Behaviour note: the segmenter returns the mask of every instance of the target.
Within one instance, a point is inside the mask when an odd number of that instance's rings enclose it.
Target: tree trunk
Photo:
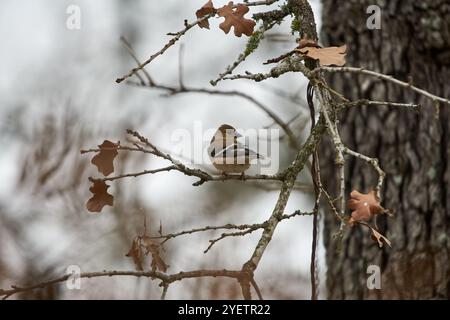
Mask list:
[[[362,75],[336,74],[329,78],[331,86],[344,93],[347,98],[354,99],[364,98],[392,102],[417,102],[423,107],[419,113],[403,108],[370,106],[356,107],[341,113],[339,129],[344,143],[349,147],[368,156],[377,157],[387,175],[382,192],[382,206],[394,210],[394,217],[379,216],[377,223],[379,228],[392,242],[392,247],[378,248],[366,229],[358,226],[347,228],[343,238],[341,252],[336,249],[336,240],[332,237],[339,225],[331,212],[325,214],[324,240],[327,251],[327,291],[329,299],[450,299],[450,174],[449,161],[450,157],[449,106],[443,105],[439,108],[431,101],[404,88]],[[448,0],[425,1],[401,0],[378,1],[354,0],[349,1],[323,0],[323,26],[321,40],[324,46],[348,44],[347,66],[365,67],[409,82],[439,96],[450,98],[450,4]],[[376,186],[377,176],[373,169],[366,163],[351,157],[346,157],[346,194],[355,189],[366,193]],[[334,150],[329,140],[321,145],[322,175],[325,185],[332,194],[338,195]],[[366,27],[367,7],[376,3],[381,9],[381,30],[370,30]],[[381,290],[368,290],[366,283],[368,278],[367,269],[368,265],[378,265],[381,270]]]

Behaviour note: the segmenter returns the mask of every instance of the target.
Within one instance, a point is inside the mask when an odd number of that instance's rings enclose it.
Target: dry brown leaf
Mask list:
[[[213,5],[212,0],[210,0],[198,10],[196,11],[196,15],[198,19],[199,19],[209,14],[216,12],[216,10]],[[203,20],[198,23],[199,27],[209,29],[209,21],[210,20],[206,19],[204,20]]]
[[[133,260],[135,264],[138,271],[143,271],[143,254],[142,249],[140,245],[140,241],[139,237],[136,237],[133,241],[132,245],[129,251],[126,255],[127,257],[131,257]]]
[[[363,194],[355,190],[350,193],[350,199],[348,202],[348,207],[352,212],[351,217],[349,221],[352,224],[358,221],[367,221],[371,219],[373,215],[375,215],[384,212],[385,210],[380,204],[380,203],[376,196],[374,191],[371,191],[367,194]]]
[[[158,269],[163,272],[166,272],[168,267],[161,257],[160,254],[159,250],[160,244],[156,241],[152,240],[151,238],[147,236],[143,236],[142,239],[143,245],[146,250],[146,254],[151,253],[152,257],[152,261],[151,264],[152,270],[154,270]]]
[[[86,207],[89,211],[94,212],[100,212],[105,205],[113,206],[114,197],[110,194],[108,194],[107,189],[110,187],[103,181],[98,180],[93,182],[93,185],[88,189],[94,194],[87,202]]]
[[[371,226],[370,228],[372,232],[372,238],[376,241],[377,241],[380,248],[384,247],[383,246],[383,243],[386,243],[390,248],[391,246],[391,241],[384,236],[373,228]]]
[[[114,172],[114,168],[113,161],[116,156],[117,156],[118,152],[117,150],[120,145],[120,142],[114,143],[110,141],[105,140],[102,144],[98,146],[100,150],[92,159],[91,161],[98,169],[104,176],[107,176],[113,172]]]
[[[248,36],[252,35],[256,22],[250,19],[245,19],[244,16],[249,10],[247,6],[243,4],[238,4],[235,10],[233,10],[233,3],[231,0],[228,4],[222,7],[217,10],[218,15],[225,18],[225,21],[220,24],[219,26],[227,35],[233,25],[234,29],[234,33],[238,38],[243,34]]]
[[[152,257],[151,266],[153,271],[159,270],[163,272],[167,271],[168,266],[160,256],[160,243],[156,241],[145,235],[141,236],[138,236],[134,239],[131,247],[129,251],[126,256],[132,258],[135,264],[138,271],[144,271],[144,257],[150,253]]]
[[[315,60],[319,60],[319,64],[322,66],[328,66],[333,65],[340,66],[344,66],[346,62],[345,58],[348,46],[344,45],[340,47],[334,47],[318,48],[313,46],[309,46],[296,50],[304,56]]]

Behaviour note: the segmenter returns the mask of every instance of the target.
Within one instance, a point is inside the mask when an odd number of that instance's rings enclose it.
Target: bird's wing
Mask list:
[[[216,153],[215,153],[214,157],[223,157],[224,155],[227,157],[239,157],[260,158],[264,158],[261,155],[245,146],[244,144],[238,142],[228,146],[228,147],[222,149]]]

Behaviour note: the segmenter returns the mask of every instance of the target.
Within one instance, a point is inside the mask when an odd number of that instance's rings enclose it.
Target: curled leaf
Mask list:
[[[109,187],[105,182],[100,180],[97,180],[93,182],[93,185],[88,189],[94,194],[87,202],[86,207],[88,211],[93,212],[100,212],[105,205],[109,205],[112,206],[114,199],[112,195],[108,194],[107,190]]]
[[[333,47],[319,48],[315,46],[306,46],[302,48],[295,50],[305,57],[308,57],[315,60],[318,60],[321,66],[329,66],[333,65],[340,66],[344,66],[346,62],[345,58],[347,51],[347,47],[348,46],[344,45],[339,47]]]
[[[244,15],[250,10],[247,6],[243,4],[238,4],[236,8],[233,11],[233,3],[231,0],[228,4],[222,7],[217,10],[218,15],[225,18],[225,21],[220,24],[219,26],[227,35],[233,25],[234,29],[234,33],[238,38],[243,34],[248,36],[252,35],[254,28],[255,24],[256,24],[254,20],[244,18]]]
[[[168,267],[161,257],[159,252],[160,244],[149,237],[148,236],[144,236],[143,235],[142,240],[143,245],[146,250],[146,254],[151,253],[152,256],[152,260],[151,264],[152,270],[154,270],[158,269],[163,272],[166,272]]]
[[[113,172],[114,172],[114,168],[113,161],[116,156],[117,156],[118,152],[117,150],[120,145],[120,142],[114,143],[110,141],[105,140],[102,144],[98,146],[100,150],[92,159],[91,161],[98,169],[104,176],[107,176]]]
[[[198,10],[196,12],[196,16],[198,19],[202,18],[207,15],[212,13],[216,12],[216,10],[213,5],[212,0],[210,0]],[[206,19],[199,22],[198,25],[200,28],[204,28],[209,29],[209,23],[208,19]]]
[[[384,243],[386,243],[390,248],[391,246],[391,241],[384,236],[376,230],[374,228],[370,227],[370,228],[372,232],[372,238],[376,241],[377,241],[380,248],[382,248]]]
[[[167,271],[168,266],[161,257],[160,252],[160,243],[156,241],[145,235],[141,236],[138,236],[134,239],[131,247],[129,251],[126,256],[132,258],[135,264],[138,271],[144,271],[144,257],[151,254],[152,259],[151,263],[151,267],[153,271],[159,270],[163,272]]]
[[[139,237],[136,237],[133,241],[132,245],[129,251],[126,255],[127,257],[131,257],[133,260],[138,271],[143,271],[143,257],[144,257],[142,249],[140,245],[140,241]]]
[[[353,190],[350,195],[350,199],[348,202],[348,209],[353,210],[349,222],[352,224],[359,221],[367,221],[371,219],[375,215],[384,212],[385,210],[380,204],[380,203],[376,196],[374,191],[371,191],[367,194],[363,194],[355,190]]]

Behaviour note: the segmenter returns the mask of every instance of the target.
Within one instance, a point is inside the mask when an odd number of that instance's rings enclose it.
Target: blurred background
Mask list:
[[[106,140],[126,142],[125,130],[132,127],[166,152],[175,151],[170,135],[178,129],[193,131],[194,123],[200,122],[204,128],[215,128],[225,122],[242,129],[261,128],[272,125],[272,119],[250,102],[239,97],[214,96],[192,93],[165,97],[161,91],[115,83],[115,79],[134,67],[135,63],[119,39],[123,35],[134,48],[139,58],[143,61],[169,41],[166,33],[182,30],[184,19],[195,20],[195,11],[204,4],[204,0],[176,1],[147,1],[103,0],[95,1],[5,0],[0,3],[0,36],[2,40],[0,85],[0,288],[6,288],[13,284],[28,285],[65,274],[68,265],[79,265],[82,272],[109,270],[134,270],[133,260],[125,256],[134,237],[143,232],[144,216],[150,234],[156,236],[161,222],[165,234],[208,225],[264,222],[269,217],[278,196],[278,185],[269,183],[211,182],[193,188],[194,179],[175,172],[119,180],[112,183],[109,192],[115,196],[114,207],[106,206],[100,214],[88,212],[85,205],[90,196],[88,176],[99,176],[91,162],[92,154],[80,156],[80,149],[94,147]],[[158,83],[176,86],[179,80],[179,62],[182,57],[184,83],[192,87],[212,88],[208,81],[216,78],[244,50],[247,39],[224,34],[218,27],[222,19],[212,18],[210,30],[194,28],[146,69]],[[299,217],[280,224],[255,276],[265,298],[292,299],[310,298],[309,272],[312,228],[312,217]],[[222,268],[239,269],[252,253],[261,232],[241,237],[231,237],[217,243],[209,253],[203,254],[210,240],[221,234],[213,231],[170,240],[164,246],[163,257],[170,266],[168,273],[206,268]],[[306,84],[298,75],[289,74],[260,84],[244,80],[220,82],[217,89],[238,89],[261,101],[286,122],[294,118],[291,127],[301,140],[309,130],[309,111],[304,100]],[[25,299],[159,299],[161,292],[158,282],[130,277],[83,279],[80,290],[67,290],[65,284],[12,297]],[[239,286],[231,279],[206,279],[182,280],[171,285],[167,294],[167,299],[191,299],[242,298]],[[235,72],[270,70],[271,66],[263,66],[262,62],[293,49],[295,45],[288,19],[283,25],[274,27],[255,52]],[[165,163],[153,157],[121,152],[115,161],[116,173],[126,173],[161,167]],[[306,174],[299,178],[300,185],[290,198],[286,212],[312,209],[311,178]],[[65,11],[72,4],[81,9],[81,29],[69,30],[65,23],[70,15]],[[283,138],[280,144],[280,169],[286,168],[296,153]],[[320,296],[324,298],[324,251],[319,238],[318,258],[319,264]],[[311,1],[319,28],[321,9],[319,1]],[[276,6],[251,8],[250,13],[274,9]],[[216,8],[229,2],[215,0]],[[188,161],[183,154],[176,154],[181,161]]]

